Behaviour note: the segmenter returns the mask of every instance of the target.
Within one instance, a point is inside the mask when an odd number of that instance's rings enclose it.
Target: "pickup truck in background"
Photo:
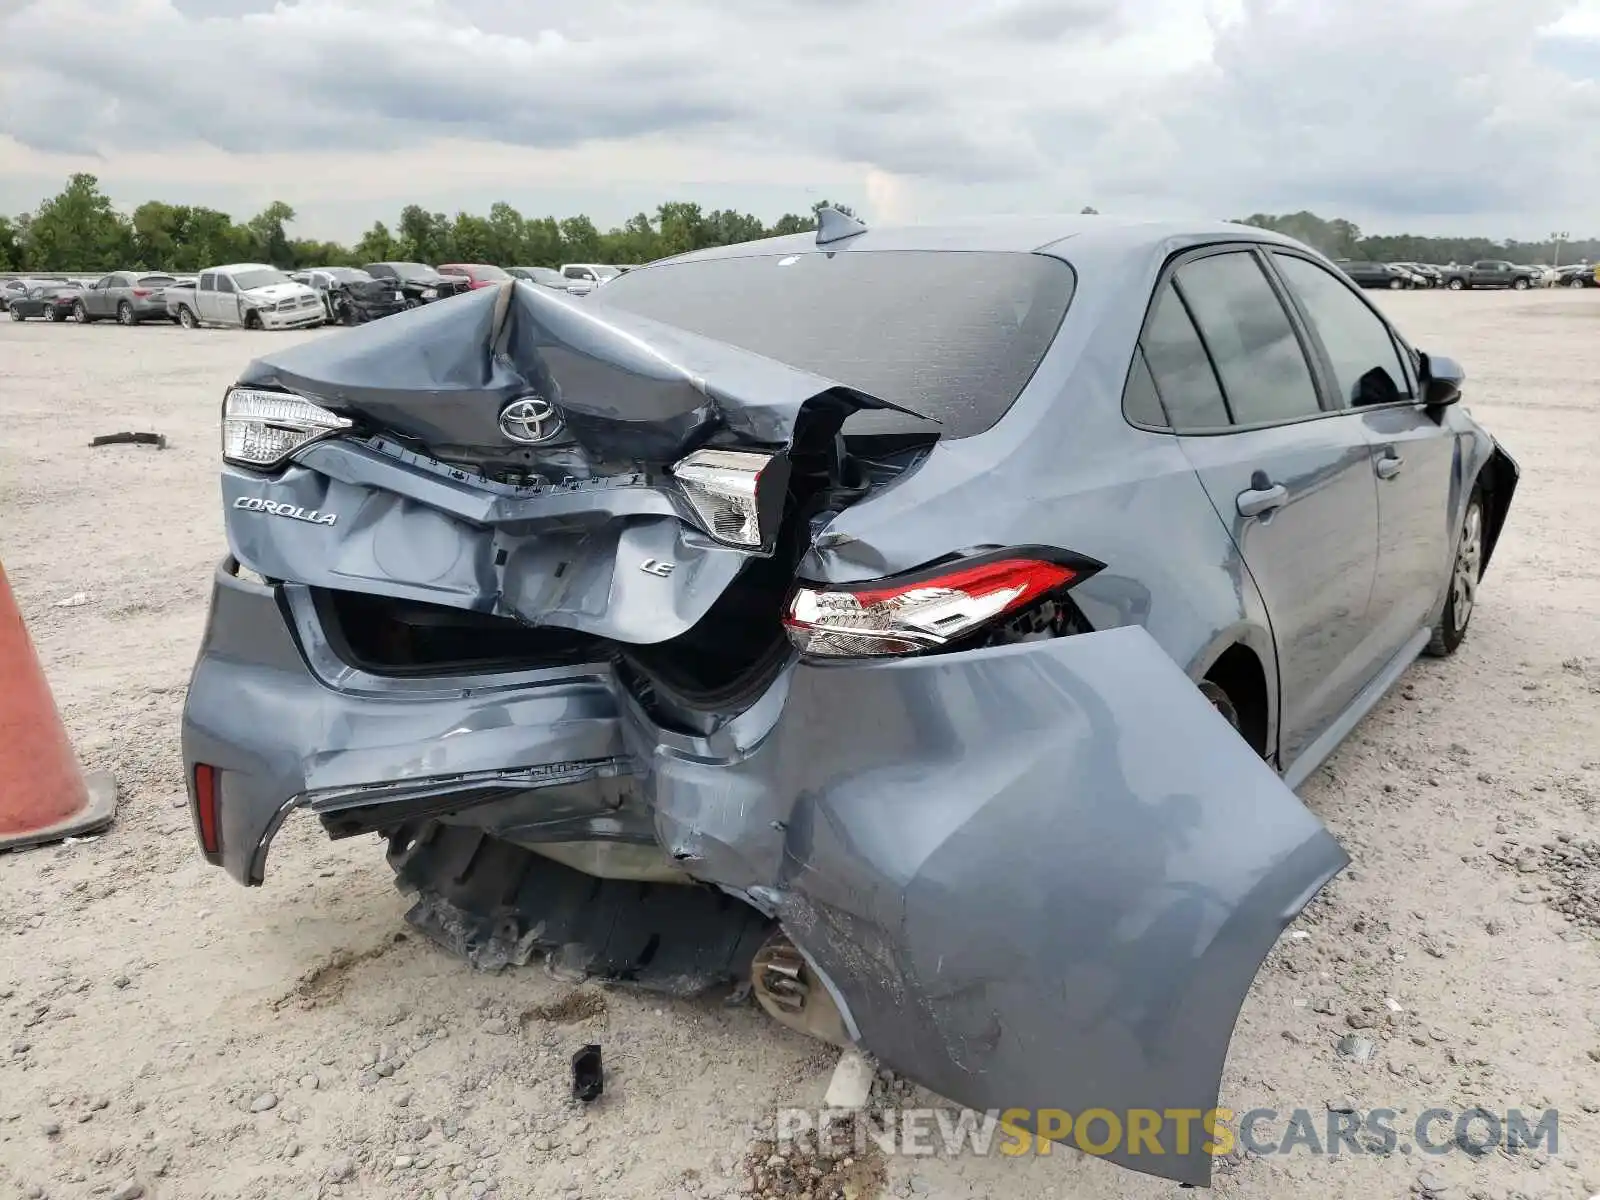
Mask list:
[[[1450,266],[1443,270],[1445,286],[1451,290],[1463,290],[1475,288],[1510,288],[1516,290],[1526,290],[1541,283],[1543,272],[1537,268],[1519,265],[1503,260],[1482,260],[1467,266]]]
[[[176,284],[163,289],[168,313],[185,328],[192,329],[206,324],[257,329],[305,328],[322,324],[327,317],[323,301],[314,289],[294,281],[283,272],[267,265],[247,263],[216,267],[202,271],[193,287]]]

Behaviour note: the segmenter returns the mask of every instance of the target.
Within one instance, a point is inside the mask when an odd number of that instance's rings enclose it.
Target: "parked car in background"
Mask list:
[[[506,269],[513,277],[554,290],[572,293],[572,283],[557,269],[545,267],[512,267]]]
[[[1600,286],[1600,269],[1585,263],[1568,265],[1556,271],[1552,286],[1579,288]]]
[[[44,279],[30,276],[10,276],[0,283],[0,310],[6,309],[12,299],[26,296],[32,289],[49,285],[59,285],[61,281]]]
[[[1400,267],[1385,263],[1361,260],[1337,259],[1336,264],[1353,282],[1362,287],[1378,287],[1399,290],[1416,286],[1417,277]]]
[[[154,318],[168,323],[172,318],[168,311],[165,298],[165,289],[178,281],[170,274],[120,271],[103,276],[84,289],[74,307],[74,319],[81,323],[114,318],[120,325],[131,326]]]
[[[1536,268],[1514,264],[1505,260],[1480,260],[1468,266],[1455,266],[1445,269],[1445,286],[1451,290],[1491,288],[1508,288],[1516,290],[1527,290],[1539,281],[1541,274]]]
[[[347,325],[360,324],[404,311],[408,306],[405,294],[393,280],[378,280],[365,270],[349,267],[322,267],[293,272],[291,278],[312,288],[321,296],[327,318],[330,322]]]
[[[506,270],[496,266],[481,264],[442,264],[437,268],[441,275],[466,278],[473,289],[491,286],[513,278]]]
[[[1419,287],[1429,288],[1441,286],[1443,281],[1443,275],[1439,268],[1426,264],[1414,262],[1396,262],[1391,265],[1407,271],[1414,277]]]
[[[425,264],[410,262],[378,262],[366,264],[364,269],[376,279],[394,282],[405,297],[408,308],[471,291],[470,280],[461,276],[445,276],[434,268]]]
[[[75,285],[60,283],[35,283],[23,292],[11,292],[7,307],[11,321],[21,321],[31,318],[40,318],[54,322],[66,320],[72,315],[74,306],[82,292]]]
[[[1283,929],[1350,858],[1295,792],[1424,652],[1446,657],[1462,644],[1518,483],[1518,466],[1462,405],[1462,367],[1416,347],[1327,260],[1288,238],[1237,224],[1126,222],[1103,215],[876,231],[824,208],[817,232],[695,252],[628,273],[575,306],[539,287],[485,290],[391,321],[262,353],[224,395],[219,491],[227,533],[181,724],[191,817],[203,857],[245,886],[263,883],[275,834],[303,813],[336,838],[379,835],[418,929],[485,969],[548,955],[551,969],[683,994],[748,983],[762,1008],[798,1031],[857,1044],[894,1072],[967,1109],[1211,1111],[1240,1002]],[[1216,1157],[1195,1139],[1112,1141],[1109,1160],[1193,1186],[1209,1184]],[[1088,1148],[1084,1122],[1040,1134]]]
[[[194,287],[171,285],[165,289],[166,304],[171,315],[186,328],[214,325],[259,329],[303,328],[322,324],[326,318],[322,300],[315,290],[290,278],[286,273],[267,265],[246,263],[215,267],[201,272]]]

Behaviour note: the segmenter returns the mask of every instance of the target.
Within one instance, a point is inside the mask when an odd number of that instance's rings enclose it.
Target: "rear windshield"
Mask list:
[[[490,280],[501,281],[512,278],[505,270],[495,266],[475,266],[467,269],[466,273],[478,280]]]
[[[175,277],[160,274],[139,277],[138,284],[154,287],[164,287],[176,283]]]
[[[939,421],[944,438],[969,437],[990,428],[1007,412],[1035,371],[1058,330],[1074,291],[1074,271],[1057,258],[1018,252],[882,251],[818,252],[691,261],[626,272],[593,293],[584,304],[633,312],[806,370]],[[878,414],[869,426],[851,420],[853,432],[893,427]]]

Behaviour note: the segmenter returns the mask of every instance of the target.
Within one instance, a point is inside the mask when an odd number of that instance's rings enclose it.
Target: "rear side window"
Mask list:
[[[1158,394],[1175,431],[1215,430],[1230,425],[1228,409],[1205,348],[1184,304],[1169,282],[1160,288],[1140,343]]]
[[[1058,330],[1074,291],[1073,270],[1061,259],[1021,252],[853,251],[711,259],[664,265],[621,274],[593,293],[584,303],[629,311],[723,341],[816,374],[940,421],[947,438],[969,437],[989,429],[1008,411],[1035,371]]]
[[[1142,349],[1136,348],[1124,395],[1124,413],[1128,420],[1138,425],[1154,428],[1166,428],[1170,424],[1166,416],[1149,367]]]
[[[1344,406],[1366,406],[1410,399],[1407,378],[1392,337],[1385,323],[1342,283],[1316,264],[1298,257],[1274,253],[1274,260],[1291,291],[1295,294],[1330,361],[1341,399]]]
[[[1254,256],[1246,252],[1228,252],[1197,259],[1178,268],[1175,282],[1189,306],[1214,362],[1236,424],[1249,425],[1299,419],[1320,413],[1315,384],[1303,351],[1286,311]]]

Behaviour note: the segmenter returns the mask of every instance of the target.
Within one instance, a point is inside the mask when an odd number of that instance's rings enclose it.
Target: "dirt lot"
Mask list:
[[[255,349],[292,336],[0,323],[0,552],[82,757],[119,775],[124,807],[104,838],[0,858],[0,1195],[65,1196],[737,1196],[754,1121],[780,1104],[818,1104],[835,1056],[718,996],[689,1004],[566,984],[535,970],[479,975],[402,930],[404,906],[373,839],[328,844],[313,821],[293,822],[276,843],[265,889],[245,890],[198,860],[183,799],[176,725],[222,534],[214,477],[220,392]],[[1303,792],[1352,853],[1354,864],[1278,945],[1246,1003],[1227,1067],[1223,1104],[1281,1111],[1257,1136],[1271,1142],[1300,1107],[1322,1128],[1329,1109],[1396,1109],[1400,1145],[1388,1154],[1229,1156],[1215,1190],[1232,1197],[1583,1197],[1600,1192],[1600,526],[1600,292],[1383,295],[1414,340],[1468,364],[1470,406],[1521,460],[1525,479],[1463,651],[1451,662],[1422,661]],[[1046,1158],[898,1157],[888,1164],[884,1193],[941,1197],[1153,1197],[1173,1187],[1060,1150]],[[1558,1149],[1421,1155],[1407,1135],[1423,1109],[1560,1109]],[[589,1040],[605,1044],[609,1083],[602,1103],[581,1113],[568,1098],[570,1052]],[[164,431],[171,447],[87,449],[91,435],[130,428]]]

